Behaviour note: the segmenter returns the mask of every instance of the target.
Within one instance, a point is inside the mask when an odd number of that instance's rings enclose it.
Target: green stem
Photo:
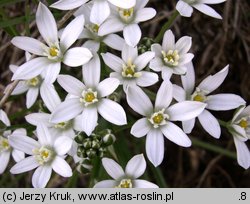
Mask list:
[[[218,119],[220,125],[226,128],[228,128],[228,124],[229,126],[228,122],[223,121]]]
[[[161,170],[160,167],[155,168],[152,164],[149,165],[151,170],[152,171],[154,176],[156,180],[156,182],[159,186],[161,188],[167,188],[168,186],[163,175]]]
[[[77,184],[78,177],[79,173],[75,170],[73,173],[72,177],[70,178],[66,185],[66,188],[75,188]]]
[[[237,158],[236,153],[230,151],[220,147],[218,147],[212,144],[209,144],[205,142],[203,142],[197,139],[190,136],[191,141],[192,139],[192,144],[195,146],[201,147],[208,150],[213,151],[213,152],[221,154],[231,158],[235,159]]]
[[[158,43],[161,41],[164,35],[165,31],[169,29],[177,17],[178,15],[179,17],[179,13],[176,9],[170,17],[168,21],[164,24],[159,33],[155,39],[155,42]]]

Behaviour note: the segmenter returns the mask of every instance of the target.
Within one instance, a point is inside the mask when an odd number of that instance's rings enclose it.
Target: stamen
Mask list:
[[[163,109],[159,111],[152,114],[150,118],[148,119],[153,126],[154,128],[158,128],[159,126],[167,124],[167,120],[169,120],[169,115],[165,113],[165,109]]]
[[[48,163],[52,161],[55,155],[55,153],[52,149],[48,147],[43,146],[39,149],[34,149],[33,151],[35,158],[40,165],[42,165]]]
[[[166,64],[169,66],[175,67],[176,66],[180,63],[179,62],[180,57],[178,53],[178,50],[170,50],[166,53],[167,52],[163,51],[162,50],[163,60],[165,63]]]
[[[11,147],[10,147],[8,139],[1,136],[0,137],[0,153],[6,151],[10,150]]]
[[[239,127],[240,126],[245,129],[248,127],[248,121],[246,119],[242,119],[239,123]]]
[[[191,100],[199,102],[205,102],[207,97],[206,96],[207,92],[202,90],[197,87],[195,91],[191,96]]]
[[[127,64],[123,64],[123,67],[122,76],[128,78],[137,78],[141,76],[141,72],[136,72],[135,68],[137,67],[133,64],[131,59],[129,59]]]
[[[121,183],[117,186],[115,187],[118,188],[132,188],[133,187],[131,179],[123,179],[119,182]]]
[[[57,47],[53,46],[51,48],[50,46],[49,53],[51,57],[57,57],[59,53],[59,49]]]
[[[118,11],[121,18],[125,23],[127,23],[131,22],[134,16],[134,8],[126,9],[118,8]]]
[[[80,102],[85,103],[83,104],[87,107],[88,105],[96,103],[98,100],[97,96],[97,92],[92,90],[91,88],[88,89],[83,91],[82,94],[82,98],[80,98]]]
[[[31,79],[26,81],[27,85],[33,87],[35,87],[39,85],[40,84],[40,80],[39,77],[35,77]]]

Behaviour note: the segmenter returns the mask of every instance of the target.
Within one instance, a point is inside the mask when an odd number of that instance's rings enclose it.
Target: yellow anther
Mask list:
[[[49,51],[50,55],[50,56],[54,57],[58,56],[59,50],[57,47],[50,47]]]
[[[245,129],[248,127],[248,121],[244,119],[242,119],[239,124],[239,126],[240,126]]]
[[[29,80],[27,80],[27,84],[30,86],[35,87],[40,83],[40,81],[38,77],[35,77]]]
[[[194,99],[192,100],[200,102],[204,102],[205,99],[204,96],[198,94],[192,98]]]
[[[116,185],[116,188],[132,188],[133,184],[132,186],[132,182],[131,179],[124,179],[123,180],[122,179],[120,183],[117,187]]]
[[[85,101],[89,103],[93,102],[94,98],[95,100],[96,98],[93,92],[90,92],[86,93],[85,97]]]
[[[160,113],[155,116],[153,118],[154,123],[159,124],[164,120],[164,118],[163,114]]]

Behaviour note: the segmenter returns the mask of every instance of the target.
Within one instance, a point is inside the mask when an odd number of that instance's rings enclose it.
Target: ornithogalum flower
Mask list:
[[[202,126],[209,134],[215,138],[219,138],[221,134],[221,130],[218,120],[207,110],[220,111],[229,110],[237,108],[240,106],[245,104],[245,102],[240,96],[233,94],[223,94],[225,93],[212,95],[209,94],[216,89],[222,84],[228,73],[229,67],[227,66],[216,74],[206,77],[195,89],[195,79],[194,68],[191,62],[188,66],[187,74],[181,77],[182,81],[183,88],[174,84],[174,98],[178,101],[182,101],[186,100],[197,101],[201,102],[207,105],[205,110],[197,117]],[[183,128],[186,133],[190,133],[194,126],[195,122],[195,118],[187,121],[183,121]]]
[[[135,156],[129,160],[124,171],[120,165],[113,160],[108,158],[103,158],[102,161],[103,166],[108,174],[115,180],[106,180],[99,182],[95,184],[94,188],[158,188],[158,186],[150,182],[145,180],[137,179],[138,178],[145,172],[146,166],[146,162],[143,155],[141,154]]]
[[[159,44],[154,44],[151,46],[151,50],[155,53],[155,57],[150,63],[149,67],[153,70],[158,72],[161,71],[163,80],[164,79],[170,79],[172,75],[172,74],[183,75],[185,74],[187,69],[186,66],[192,59],[194,55],[187,52],[190,50],[192,42],[191,37],[185,36],[181,38],[175,43],[175,37],[171,30],[169,30],[165,32],[163,39],[162,46]]]
[[[50,133],[45,125],[39,124],[36,130],[38,141],[35,140],[30,137],[21,134],[13,135],[9,137],[10,144],[15,148],[24,152],[30,156],[20,161],[11,168],[10,172],[13,174],[17,174],[29,171],[37,168],[34,173],[32,177],[32,185],[36,188],[42,188],[46,186],[50,178],[52,173],[52,169],[60,175],[64,177],[68,177],[72,176],[72,172],[71,168],[68,163],[64,160],[67,153],[70,149],[72,145],[72,140],[68,137],[63,136],[56,138],[52,135]]]
[[[110,53],[108,53],[102,54],[105,64],[109,66],[112,70],[114,70],[115,71],[110,74],[110,77],[115,78],[117,78],[123,86],[123,87],[126,92],[128,86],[132,86],[137,85],[137,86],[146,87],[155,84],[158,80],[158,75],[154,73],[147,71],[143,71],[143,70],[154,56],[154,53],[150,51],[144,53],[138,56],[138,52],[137,47],[131,47],[127,45],[124,45],[122,52],[122,59]]]
[[[68,25],[63,31],[59,42],[58,38],[58,34],[57,27],[54,17],[47,7],[40,2],[36,13],[36,21],[38,29],[40,33],[45,41],[47,45],[44,44],[37,40],[33,38],[27,37],[14,37],[11,42],[19,48],[29,52],[40,57],[38,57],[33,59],[27,62],[20,66],[14,74],[13,79],[18,79],[27,80],[32,79],[44,72],[45,76],[45,81],[48,82],[53,83],[56,79],[61,69],[61,62],[71,67],[75,67],[80,66],[88,62],[92,58],[92,54],[87,48],[79,47],[69,48],[77,39],[82,31],[84,24],[84,19],[83,15],[77,17],[71,22]]]
[[[214,9],[207,5],[208,4],[217,4],[227,1],[225,0],[179,0],[176,6],[176,8],[180,14],[181,15],[186,17],[190,17],[192,15],[193,11],[193,7],[203,13],[207,15],[215,18],[222,19],[222,18]]]
[[[81,121],[82,129],[89,136],[93,131],[97,124],[98,118],[98,113],[105,119],[110,122],[117,125],[123,125],[127,123],[126,119],[126,115],[124,110],[121,105],[105,97],[113,93],[119,85],[119,80],[114,78],[108,78],[100,82],[100,60],[98,56],[94,56],[92,60],[83,67],[83,79],[84,83],[73,77],[68,75],[59,75],[58,82],[71,96],[66,99],[63,103],[59,105],[53,113],[52,112],[51,122],[58,123],[72,119],[80,114],[82,115],[76,118],[76,119]]]
[[[151,102],[147,95],[137,86],[132,87],[128,87],[127,96],[127,100],[130,107],[135,111],[140,114],[144,116],[143,118],[138,120],[131,128],[131,134],[139,138],[147,135],[146,140],[146,152],[149,159],[155,167],[162,163],[164,156],[164,139],[163,135],[168,139],[173,142],[181,146],[186,147],[191,146],[191,141],[188,137],[178,126],[173,123],[175,121],[181,121],[188,120],[195,117],[201,113],[204,109],[206,105],[200,102],[190,101],[185,101],[169,106],[172,100],[172,85],[170,81],[166,80],[161,85],[157,93],[154,108]]]

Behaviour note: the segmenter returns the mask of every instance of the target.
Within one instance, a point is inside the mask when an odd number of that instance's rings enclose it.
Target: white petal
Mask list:
[[[83,15],[79,15],[81,16],[78,16],[72,21],[67,25],[63,31],[62,35],[60,39],[60,46],[64,49],[62,50],[67,50],[78,38],[83,29],[85,20]]]
[[[236,137],[234,137],[234,142],[236,147],[237,155],[237,160],[239,165],[246,169],[248,169],[250,166],[250,152],[246,144],[244,144],[246,143],[241,141]]]
[[[106,120],[116,125],[123,125],[127,124],[126,114],[122,106],[115,102],[109,99],[102,99],[100,103],[99,101],[98,108],[97,106],[99,114]]]
[[[138,24],[131,24],[126,26],[125,26],[123,31],[123,35],[125,40],[128,45],[134,47],[138,44],[140,40],[142,35],[140,27],[139,28]]]
[[[158,75],[155,73],[150,72],[146,71],[141,71],[141,73],[140,71],[141,75],[140,77],[136,79],[136,83],[140,86],[143,87],[147,87],[152,85],[156,83],[157,81],[158,83],[159,78],[158,80]]]
[[[41,166],[37,168],[34,173],[32,177],[32,184],[34,188],[44,188],[47,184],[51,177],[52,172],[52,168],[49,166]]]
[[[98,52],[100,48],[100,42],[99,42],[92,40],[88,40],[83,44],[82,48],[83,47],[87,48],[94,52]]]
[[[58,76],[60,72],[61,68],[61,63],[59,62],[55,62],[57,63],[50,63],[50,64],[45,70],[44,76],[46,84],[47,83],[54,83]]]
[[[247,134],[245,129],[238,125],[233,124],[232,126],[234,130],[234,131],[233,135],[237,135],[238,139],[243,140],[241,141],[246,141],[247,135],[245,134]]]
[[[62,10],[71,10],[81,6],[81,5],[85,4],[88,0],[60,0],[54,3],[55,4],[50,5],[50,7]]]
[[[11,41],[12,44],[21,49],[27,51],[36,55],[44,56],[44,49],[46,46],[42,43],[39,41],[33,38],[27,37],[23,37],[23,36],[21,37],[14,37]]]
[[[29,109],[36,101],[38,96],[39,90],[36,88],[30,88],[27,93],[26,102],[26,107]]]
[[[50,65],[50,63],[48,59],[44,57],[40,57],[33,59],[27,62],[20,66],[14,74],[12,78],[12,80],[22,79],[25,80],[31,79],[39,75],[44,69]]]
[[[156,43],[152,45],[151,44],[151,49],[154,53],[155,51],[155,56],[161,58],[162,58],[162,51],[163,49],[161,45]]]
[[[12,95],[17,95],[21,94],[25,92],[29,89],[29,87],[25,81],[20,81],[15,88],[12,93]],[[6,89],[6,91],[8,87],[7,85]]]
[[[81,117],[82,130],[89,136],[91,135],[97,125],[98,117],[97,111],[96,107],[89,107],[91,108],[86,108],[84,109],[82,114]]]
[[[0,119],[6,126],[10,126],[10,122],[8,117],[6,113],[2,110],[0,108]]]
[[[62,158],[58,156],[57,155],[52,163],[52,168],[55,172],[63,177],[71,177],[72,175],[72,170],[68,163]]]
[[[161,130],[164,135],[165,136],[171,141],[175,143],[180,146],[186,147],[190,147],[191,145],[191,141],[188,137],[183,131],[182,129],[181,129],[173,123],[169,122],[166,125],[162,126],[161,125]]]
[[[147,52],[146,52],[140,55],[135,59],[134,64],[136,65],[137,71],[139,71],[146,67],[149,62],[155,57],[155,53],[150,51],[149,51]]]
[[[100,80],[101,66],[100,59],[98,55],[96,54],[94,54],[94,56],[88,63],[83,66],[82,72],[83,76],[83,80],[85,84],[88,88],[96,88],[98,85]]]
[[[179,0],[176,6],[177,11],[179,12],[181,16],[187,17],[191,17],[192,13],[193,13],[193,9],[190,5],[185,2],[181,0]]]
[[[162,59],[158,57],[155,58],[151,60],[149,65],[150,69],[155,70],[153,71],[160,72],[164,67],[164,65]]]
[[[126,175],[135,179],[138,178],[143,175],[146,169],[146,162],[144,157],[143,154],[138,154],[140,155],[137,155],[130,159],[127,164],[125,170]]]
[[[122,168],[118,163],[111,159],[107,158],[103,158],[102,161],[103,166],[108,174],[114,179],[117,180],[123,177],[125,174]]]
[[[72,138],[71,138],[67,136],[61,136],[57,138],[54,143],[54,148],[57,154],[57,155],[61,156],[66,154],[67,153],[68,153],[71,148],[73,142]]]
[[[65,53],[63,61],[64,63],[65,64],[71,67],[75,67],[80,66],[87,63],[93,56],[89,49],[81,47],[75,47],[70,49]]]
[[[188,134],[190,134],[194,127],[195,123],[195,119],[189,119],[191,120],[183,121],[182,122],[183,131]]]
[[[40,33],[48,45],[52,45],[58,42],[58,37],[57,26],[54,18],[51,12],[50,11],[44,4],[40,3],[39,4],[36,14],[36,23]]]
[[[48,127],[52,125],[49,122],[50,114],[44,113],[33,113],[31,114],[30,114],[26,116],[25,117],[26,121],[31,124],[35,126],[36,126],[40,123],[42,123],[46,125]]]
[[[221,129],[218,121],[209,111],[205,110],[198,116],[198,118],[201,124],[205,130],[206,131],[212,136],[217,139],[220,138],[221,133]]]
[[[69,75],[59,75],[57,80],[58,82],[63,88],[65,90],[70,94],[72,94],[72,95],[80,97],[84,89],[85,89],[85,85],[79,80]]]
[[[17,174],[29,171],[34,169],[39,166],[39,165],[34,156],[30,156],[20,161],[11,168],[10,171],[13,174]]]
[[[173,87],[173,98],[177,101],[179,102],[187,100],[186,99],[186,94],[185,90],[181,87],[177,85],[174,84]]]
[[[162,162],[164,157],[164,138],[160,130],[156,129],[152,129],[147,135],[146,140],[146,150],[147,156],[150,161],[155,167],[159,166]]]
[[[207,102],[207,106],[206,108],[211,110],[220,111],[225,110],[229,110],[237,108],[240,106],[245,104],[246,103],[243,98],[237,95],[233,94],[215,94],[217,95],[212,95],[207,97],[206,104]]]
[[[192,62],[185,64],[186,68],[187,66],[187,70],[186,74],[181,76],[181,79],[183,87],[188,95],[191,95],[194,89],[195,83],[195,76],[194,67]]]
[[[179,54],[183,54],[187,53],[190,49],[192,44],[192,38],[187,36],[183,36],[185,37],[181,37],[176,43],[176,48],[179,52]]]
[[[111,33],[115,33],[123,30],[124,26],[124,24],[117,18],[108,18],[99,28],[98,32],[98,36],[104,36]]]
[[[204,109],[206,106],[206,104],[204,103],[192,101],[182,101],[184,102],[180,102],[173,105],[168,108],[167,113],[169,114],[171,122],[172,121],[183,121],[192,119],[196,117],[200,114],[201,114]]]
[[[125,9],[128,9],[134,7],[136,3],[136,0],[128,0],[124,1],[116,0],[108,0],[109,2],[117,7]]]
[[[218,19],[222,19],[222,17],[212,8],[204,4],[200,3],[201,4],[195,4],[192,6],[201,12],[207,15]]]
[[[24,152],[14,149],[12,151],[12,156],[15,161],[18,162],[25,158],[25,156]]]
[[[132,87],[129,87],[127,93],[127,101],[130,107],[135,111],[140,114],[144,116],[147,116],[153,112],[153,106],[148,96],[144,93],[142,89],[136,86]]]
[[[100,25],[107,19],[110,14],[110,8],[108,2],[105,0],[97,0],[99,1],[94,1],[91,10],[90,17],[90,21],[95,24]]]
[[[217,4],[227,1],[225,0],[201,0],[198,2],[205,4]]]
[[[156,14],[156,13],[155,9],[151,8],[144,8],[139,10],[138,10],[135,15],[135,19],[134,21],[138,23],[138,22],[142,22],[152,19]]]
[[[73,99],[68,99],[66,100],[58,106],[56,110],[52,113],[51,120],[51,122],[55,123],[64,122],[69,120],[73,118],[81,113],[83,109],[83,105],[80,102],[79,98],[71,98]]]
[[[10,152],[8,151],[3,151],[5,152],[1,152],[0,155],[0,163],[1,161],[0,170],[0,174],[2,174],[5,170],[6,169],[9,162],[10,156]]]
[[[161,85],[158,91],[156,96],[155,107],[158,110],[160,110],[164,108],[167,108],[170,104],[172,100],[173,94],[173,88],[172,83],[168,80],[164,80]]]
[[[42,99],[46,106],[50,111],[51,112],[53,112],[56,108],[61,102],[59,95],[57,93],[53,84],[42,83],[40,90],[40,94]]]
[[[139,179],[137,179],[133,181],[134,186],[132,187],[137,188],[159,188],[157,185],[148,181]]]
[[[150,126],[149,122],[147,118],[142,118],[140,119],[134,123],[134,124],[131,129],[131,134],[138,138],[145,136],[150,130]]]
[[[93,188],[114,188],[117,184],[118,183],[114,180],[103,180],[105,181],[101,181],[95,184]]]
[[[124,44],[124,46],[122,50],[122,57],[123,61],[127,64],[130,60],[131,61],[133,62],[138,56],[138,51],[137,47],[129,46],[131,45]]]
[[[119,35],[113,34],[109,34],[111,35],[106,36],[103,40],[104,43],[110,47],[116,50],[121,51],[123,47],[125,42],[123,38],[122,39]]]
[[[38,140],[41,145],[50,146],[52,145],[52,136],[51,136],[49,131],[47,127],[44,124],[40,123],[42,124],[38,124],[37,129],[36,128]]]
[[[173,69],[172,69],[168,67],[164,66],[162,69],[162,79],[165,80],[170,80],[171,77],[173,73]]]
[[[120,83],[120,81],[118,79],[114,78],[107,78],[105,79],[101,82],[99,84],[97,88],[99,96],[101,97],[105,97],[111,94],[116,90]]]
[[[167,52],[167,51],[172,50],[175,48],[175,37],[172,31],[171,30],[167,30],[164,35],[163,37],[163,41],[162,46],[163,50]]]
[[[104,53],[106,54],[101,54],[104,61],[106,65],[110,67],[113,70],[117,72],[121,72],[122,70],[122,66],[124,62],[123,63],[122,59],[110,53]]]

